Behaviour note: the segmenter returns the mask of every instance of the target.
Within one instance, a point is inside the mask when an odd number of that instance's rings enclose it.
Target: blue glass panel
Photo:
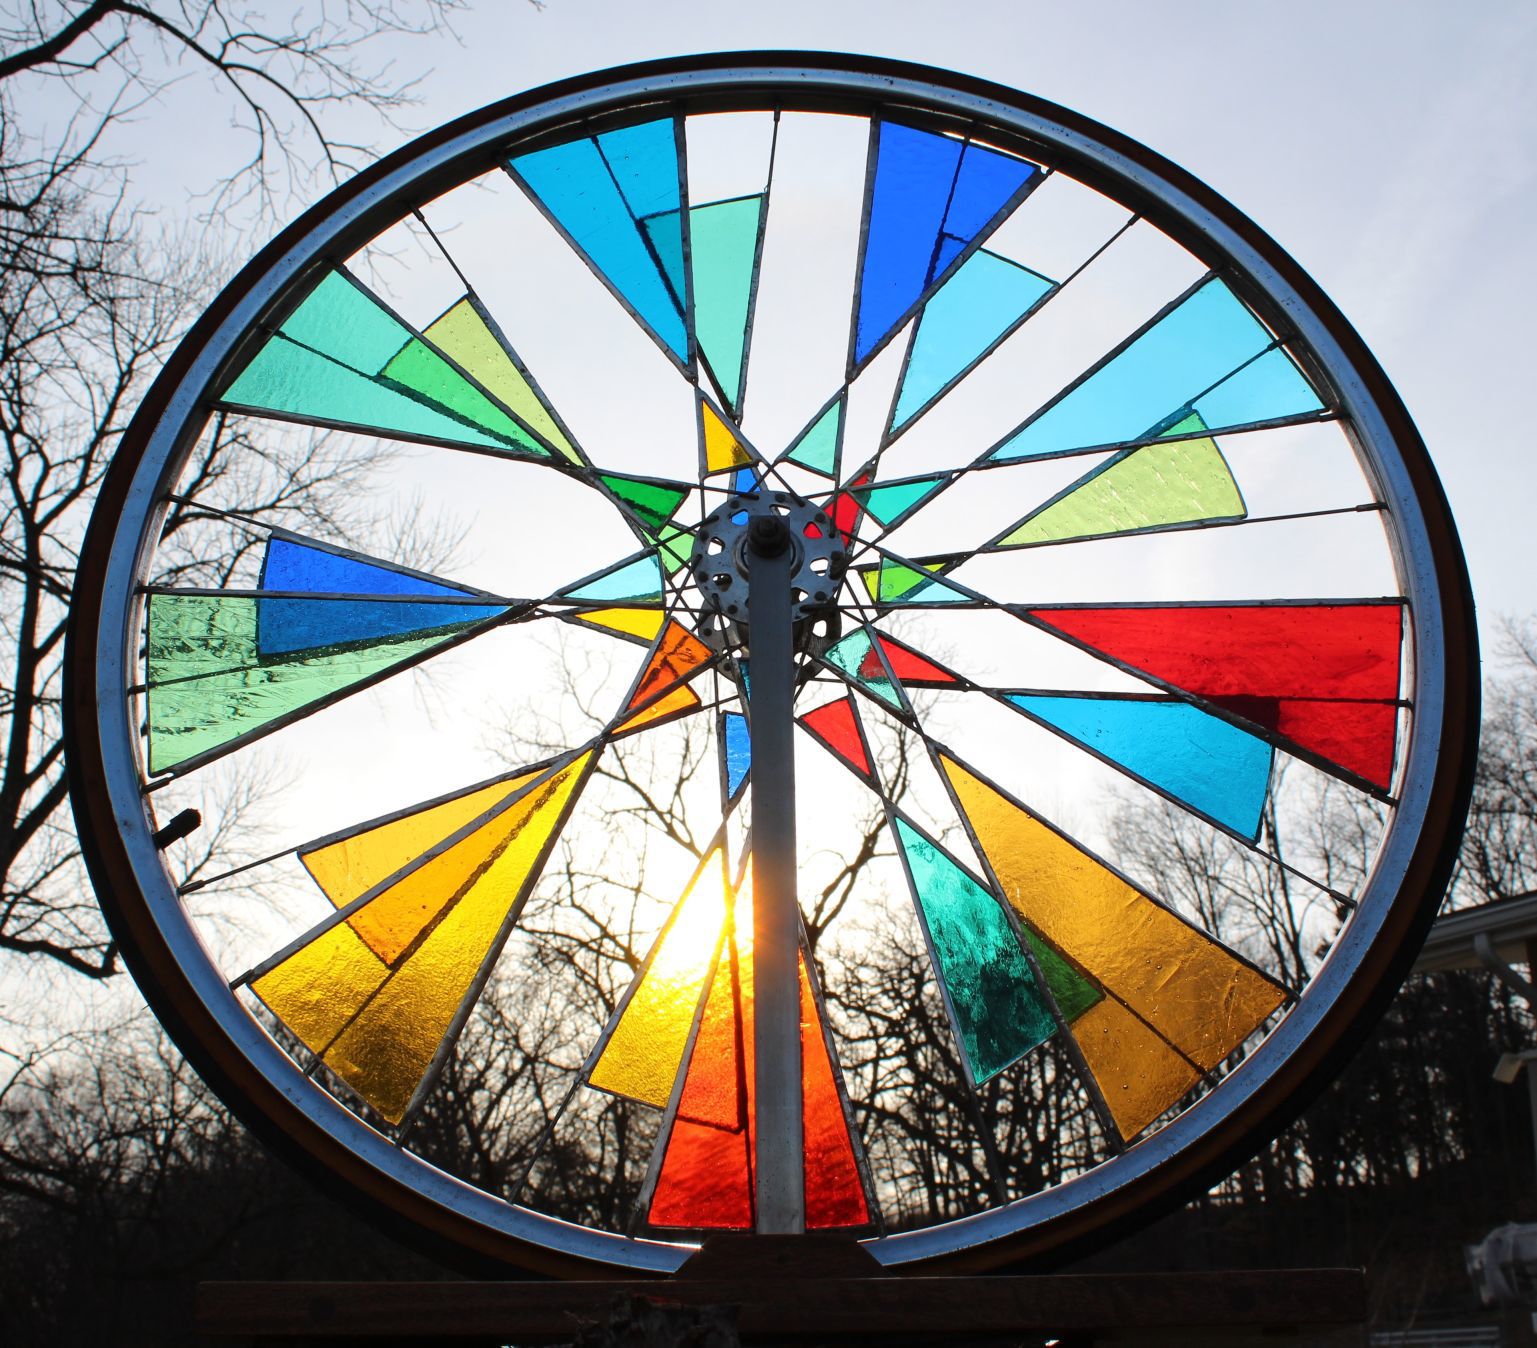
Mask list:
[[[258,601],[257,652],[264,657],[321,647],[376,641],[441,631],[497,615],[504,607],[473,602],[462,604],[315,600],[288,598]],[[277,537],[268,542],[261,582],[263,590],[392,595],[466,595],[465,590],[403,573],[384,565],[342,556]]]
[[[1323,405],[1298,368],[1284,351],[1277,347],[1245,366],[1195,402],[1194,409],[1200,414],[1208,429],[1222,429],[1270,419],[1319,411]]]
[[[1188,413],[1188,404],[1266,348],[1272,336],[1220,279],[1213,278],[1140,334],[1099,369],[998,448],[991,458],[1006,460],[1137,439],[1156,433],[1172,420]],[[1225,425],[1206,418],[1212,430]],[[1300,386],[1315,404],[1310,390]],[[1268,415],[1285,415],[1284,409]]]
[[[965,149],[944,225],[945,234],[968,241],[984,230],[1003,206],[1036,171],[1035,166],[972,142]]]
[[[966,368],[1052,287],[1050,281],[1034,272],[982,249],[972,255],[937,291],[922,311],[896,406],[893,429],[903,426],[945,386]]]
[[[972,878],[952,857],[900,818],[896,828],[940,978],[946,989],[957,1035],[977,1082],[985,1082],[1055,1033],[1055,1020],[1039,989],[1021,945],[999,901]]]
[[[679,212],[668,212],[642,220],[642,227],[661,261],[667,281],[680,308],[684,304],[685,287],[682,236]]]
[[[661,597],[663,584],[661,566],[655,554],[647,554],[617,566],[578,589],[562,592],[567,598],[600,601],[637,600]]]
[[[946,234],[941,236],[936,256],[933,272],[935,276],[940,275],[960,253],[965,248],[965,241]]]
[[[641,231],[594,141],[586,139],[518,156],[510,164],[536,198],[565,229],[592,262],[662,340],[681,359],[687,351],[682,315],[642,236]],[[638,197],[655,196],[661,188],[646,188],[639,181],[644,174],[642,160],[624,158],[627,185]],[[676,187],[670,208],[677,210]]]
[[[861,273],[855,349],[856,360],[862,360],[918,298],[929,279],[951,189],[963,147],[958,140],[890,123],[881,123],[878,133],[875,176]]]
[[[734,796],[751,766],[751,748],[749,731],[746,718],[739,713],[726,713],[724,717],[724,748],[728,797]]]
[[[1015,695],[1009,701],[1174,797],[1247,838],[1256,838],[1270,777],[1272,750],[1266,742],[1183,702],[1104,698]]]
[[[597,141],[632,212],[639,218],[666,211],[680,211],[680,170],[674,121],[670,118],[599,134]]]
[[[741,467],[735,474],[732,480],[732,490],[738,494],[750,494],[758,491],[761,484],[756,471],[750,467]]]

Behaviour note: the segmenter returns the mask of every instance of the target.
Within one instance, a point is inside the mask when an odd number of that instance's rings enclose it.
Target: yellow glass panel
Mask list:
[[[726,911],[725,887],[718,851],[710,855],[681,899],[653,947],[629,999],[588,1078],[592,1086],[661,1108],[666,1106],[681,1063],[694,1015],[723,935]]]
[[[335,907],[343,907],[408,865],[533,780],[538,773],[530,772],[462,795],[299,854],[299,858]],[[482,854],[485,844],[468,837],[420,869],[433,873],[425,893],[435,890],[440,896],[413,925],[410,908],[396,899],[383,903],[384,895],[366,905],[348,921],[385,961],[393,959],[455,888],[443,878],[455,868],[448,861],[448,852],[474,856]],[[390,893],[411,888],[403,882],[391,887]],[[494,820],[476,834],[494,832]]]
[[[1161,1038],[1121,1004],[1110,998],[1103,998],[1074,1021],[1071,1030],[1102,1093],[1122,1138],[1129,1140],[1170,1107],[1197,1083],[1200,1074]]]
[[[464,841],[479,843],[480,864],[458,890],[439,902],[441,917],[394,967],[386,964],[344,923],[325,932],[253,983],[253,990],[284,1024],[390,1122],[400,1121],[482,965],[495,948],[507,918],[585,775],[593,754],[590,750]],[[496,844],[488,856],[484,839],[494,832]]]
[[[669,692],[619,724],[614,731],[615,735],[636,729],[665,716],[701,705],[701,700],[690,685],[683,685],[674,688]]]
[[[738,441],[735,435],[708,403],[701,403],[707,473],[714,473],[751,463],[751,456]]]
[[[426,337],[467,372],[529,427],[545,439],[573,462],[579,462],[579,457],[535,391],[467,297],[451,308],[424,331]]]
[[[665,614],[660,610],[612,608],[576,613],[572,615],[580,622],[639,637],[651,641],[659,635],[666,620]]]
[[[1030,926],[1195,1063],[1209,1070],[1239,1045],[1285,998],[1280,986],[1232,956],[1224,947],[1145,896],[1086,853],[944,755],[945,771],[1007,898]]]

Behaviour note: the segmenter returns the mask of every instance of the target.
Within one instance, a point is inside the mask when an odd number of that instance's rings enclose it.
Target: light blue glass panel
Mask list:
[[[978,250],[935,293],[921,313],[893,417],[893,429],[903,426],[976,359],[1051,288],[1051,282],[1026,268],[984,250]]]
[[[724,724],[723,748],[725,757],[727,788],[727,797],[734,797],[751,766],[751,747],[749,730],[745,716],[737,713],[726,713],[723,718]]]
[[[601,272],[680,360],[686,354],[686,336],[681,312],[647,246],[638,225],[594,141],[585,139],[515,157],[510,166]],[[632,183],[638,196],[646,190]],[[674,195],[670,209],[679,209]]]
[[[1057,1027],[1016,935],[998,900],[974,881],[947,853],[899,818],[895,825],[934,955],[938,974],[946,988],[958,1038],[977,1082],[989,1080],[1052,1035]]]
[[[1184,702],[1085,697],[1015,695],[1009,701],[1179,800],[1245,837],[1256,838],[1270,777],[1272,749],[1266,742]]]
[[[1270,345],[1271,335],[1219,278],[1212,278],[1136,338],[1107,363],[998,448],[991,457],[1003,461],[1142,438],[1155,433],[1176,416],[1188,414],[1189,403]],[[1207,418],[1211,430],[1223,428]]]
[[[899,710],[903,709],[902,698],[888,677],[874,649],[870,635],[866,630],[860,629],[841,639],[826,651],[825,658],[861,686],[889,705]]]
[[[681,209],[679,161],[674,119],[666,118],[601,134],[596,139],[629,206],[637,218]]]
[[[1271,419],[1320,411],[1323,404],[1284,349],[1275,348],[1245,366],[1195,402],[1194,407],[1210,429],[1223,429]]]
[[[562,592],[567,598],[598,601],[638,600],[661,597],[663,583],[661,566],[655,554],[646,554],[616,567],[579,588]]]

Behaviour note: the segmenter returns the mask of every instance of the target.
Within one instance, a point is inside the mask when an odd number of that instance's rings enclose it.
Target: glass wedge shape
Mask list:
[[[744,380],[763,198],[759,194],[690,208],[690,243],[696,339],[728,404],[739,412]]]
[[[589,580],[561,593],[560,597],[572,600],[606,602],[660,600],[663,592],[663,575],[661,565],[655,553],[649,552],[619,563]]]
[[[976,1083],[989,1080],[1056,1032],[1056,1022],[1039,988],[1023,948],[1001,903],[940,847],[900,817],[893,824],[957,1037]]]
[[[1403,606],[1397,602],[1313,602],[1175,606],[1077,607],[1025,610],[1028,616],[1125,667],[1233,713],[1384,789],[1390,783],[1395,746],[1402,646]]]
[[[842,638],[826,651],[824,658],[831,664],[871,694],[895,709],[902,711],[905,707],[904,699],[880,663],[869,630],[861,628]]]
[[[689,488],[684,486],[628,477],[616,474],[600,474],[600,480],[633,510],[644,526],[654,534],[662,530],[688,494]]]
[[[923,605],[972,602],[971,597],[940,579],[938,574],[951,564],[948,560],[910,564],[883,557],[878,565],[856,568],[863,584],[872,601],[883,604],[919,603]]]
[[[286,958],[252,980],[252,990],[295,1037],[390,1122],[399,1124],[451,1033],[462,1004],[495,959],[586,774],[590,751],[403,881],[428,887],[423,871],[432,868],[439,908],[393,961],[382,960],[348,921],[333,923]],[[388,888],[370,903],[389,900]]]
[[[673,118],[665,118],[513,157],[509,165],[513,175],[575,245],[595,271],[666,349],[681,362],[689,358],[682,303],[664,274],[662,259],[677,239],[676,256],[682,257],[678,143]],[[640,222],[648,216],[668,217],[670,222],[659,221],[649,233]]]
[[[742,445],[737,435],[707,401],[701,400],[700,405],[703,471],[707,475],[730,470],[752,463],[752,456]]]
[[[1145,781],[1172,798],[1251,840],[1257,837],[1269,784],[1273,751],[1269,743],[1185,702],[1139,698],[1050,695],[1009,695],[1008,700],[1022,710]]]
[[[1208,436],[1152,444],[1128,451],[1089,473],[1030,514],[996,543],[997,548],[1017,547],[1244,518],[1247,507],[1217,442]],[[1167,431],[1170,437],[1207,429],[1198,415],[1193,414]]]
[[[713,658],[714,652],[674,620],[669,620],[651,653],[628,704],[634,713],[615,726],[615,734],[625,732],[699,706],[701,701],[694,689],[681,682],[702,665]]]
[[[1211,431],[1317,411],[1322,406],[1316,394],[1283,354],[1296,378],[1268,378],[1254,386],[1254,398],[1209,401],[1203,396],[1265,352],[1275,339],[1220,278],[1212,277],[1132,337],[1099,366],[1034,417],[990,455],[995,462],[1026,458],[1151,437],[1197,410]],[[1233,422],[1222,414],[1225,409],[1243,409],[1244,422]],[[1267,376],[1277,368],[1267,364]]]
[[[799,722],[815,737],[866,779],[873,782],[875,778],[852,696],[848,696],[806,713],[798,718]]]
[[[224,390],[220,401],[226,405],[321,424],[333,424],[410,439],[487,449],[526,457],[549,458],[551,453],[480,387],[413,332],[349,276],[331,270]]]
[[[745,715],[727,712],[722,716],[721,742],[722,764],[726,798],[733,798],[746,777],[751,765],[751,742],[748,724]]]
[[[852,494],[869,514],[881,524],[888,527],[913,510],[949,480],[948,473],[925,478],[882,485],[874,485],[854,490]]]
[[[841,396],[817,416],[792,444],[785,456],[787,460],[817,473],[834,478],[838,475],[843,423],[843,410],[847,395]]]
[[[659,609],[614,608],[573,612],[571,616],[579,622],[643,641],[648,645],[655,641],[666,621],[665,614]]]
[[[1027,268],[980,248],[943,284],[922,309],[911,343],[892,416],[892,432],[904,427],[971,366],[1054,286],[1052,282]]]

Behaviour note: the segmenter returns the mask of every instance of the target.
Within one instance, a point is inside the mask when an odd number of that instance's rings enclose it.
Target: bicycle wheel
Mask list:
[[[1162,1209],[1262,1145],[1329,1076],[1397,986],[1446,883],[1470,786],[1478,694],[1471,603],[1453,526],[1425,450],[1388,382],[1345,320],[1273,241],[1203,185],[1126,137],[1022,93],[916,66],[831,55],[770,54],[656,62],[563,83],[485,109],[418,140],[337,190],[254,259],[198,323],[152,389],[111,468],[84,549],[68,659],[71,786],[87,862],[129,967],[178,1042],[243,1118],[305,1167],[466,1255],[558,1272],[676,1270],[704,1231],[764,1227],[767,1134],[793,1138],[794,1228],[847,1230],[890,1268],[977,1267],[1068,1252]],[[770,955],[754,970],[750,816],[786,782],[794,714],[800,908],[774,991],[797,1027],[768,1062],[753,1015],[770,1015]],[[787,580],[786,711],[772,711],[761,585],[772,531]],[[462,546],[401,522],[419,499],[451,512]]]

